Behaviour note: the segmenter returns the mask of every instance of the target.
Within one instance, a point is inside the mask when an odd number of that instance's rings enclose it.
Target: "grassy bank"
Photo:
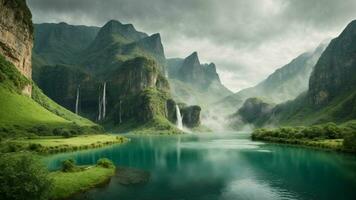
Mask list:
[[[90,189],[105,183],[109,181],[111,177],[115,174],[115,168],[106,168],[99,166],[92,166],[82,171],[74,172],[65,172],[59,171],[50,173],[50,178],[52,178],[54,187],[51,193],[51,199],[64,199],[69,197],[75,194],[86,191]]]
[[[340,125],[337,125],[333,123],[329,123],[325,124],[312,126],[308,127],[285,127],[274,129],[259,129],[255,130],[252,134],[252,140],[259,140],[280,143],[299,145],[312,147],[332,150],[345,152],[356,153],[356,121],[351,121]]]
[[[56,136],[46,136],[31,138],[13,139],[15,140],[4,141],[1,148],[3,152],[10,151],[21,151],[26,150],[33,151],[39,153],[43,153],[47,154],[73,151],[80,150],[95,148],[99,148],[107,145],[123,143],[127,142],[129,139],[121,136],[105,134],[100,135],[84,135],[73,137],[67,138]]]

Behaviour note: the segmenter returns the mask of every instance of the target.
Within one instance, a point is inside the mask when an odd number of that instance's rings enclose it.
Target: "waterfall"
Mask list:
[[[80,84],[77,88],[76,101],[75,108],[75,112],[78,116],[79,110],[79,103],[80,89]]]
[[[102,102],[103,108],[102,119],[105,119],[106,113],[106,82],[104,83],[103,92],[103,97]]]
[[[121,125],[122,121],[122,111],[121,113],[122,106],[122,102],[120,99],[119,106],[119,122]]]
[[[98,117],[98,121],[102,120],[101,119],[102,111],[102,104],[100,95],[99,94],[98,105],[98,113],[99,113]]]
[[[176,105],[176,111],[177,125],[178,129],[183,130],[182,116],[181,115],[180,110],[178,105]]]

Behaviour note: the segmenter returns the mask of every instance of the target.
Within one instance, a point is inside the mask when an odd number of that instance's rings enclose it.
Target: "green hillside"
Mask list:
[[[0,134],[3,136],[15,136],[32,134],[51,135],[58,135],[68,132],[72,134],[89,133],[94,133],[99,131],[100,127],[90,121],[76,115],[65,109],[52,101],[47,97],[35,86],[33,86],[33,91],[32,98],[21,94],[21,91],[24,86],[28,84],[32,84],[30,80],[21,75],[13,65],[5,60],[4,57],[0,56]]]

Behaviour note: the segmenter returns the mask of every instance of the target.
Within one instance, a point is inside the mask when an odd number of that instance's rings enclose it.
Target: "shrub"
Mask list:
[[[52,188],[52,182],[48,175],[48,171],[46,169],[38,159],[34,157],[30,154],[24,154],[18,155],[9,154],[5,155],[0,155],[0,199],[23,200],[41,200],[48,199],[48,197]]]
[[[350,133],[349,133],[344,136],[343,145],[344,149],[351,152],[356,152],[356,133],[354,132]]]
[[[68,160],[64,160],[62,163],[62,171],[65,172],[73,172],[77,170],[77,168],[73,159],[66,159]]]
[[[97,166],[100,166],[106,168],[114,168],[114,165],[112,161],[106,158],[102,158],[97,161]]]
[[[40,152],[43,147],[41,144],[36,144],[32,143],[31,145],[30,143],[28,148],[31,152],[32,151]]]

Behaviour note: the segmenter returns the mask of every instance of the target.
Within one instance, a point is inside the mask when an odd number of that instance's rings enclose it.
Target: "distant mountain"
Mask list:
[[[167,63],[168,75],[170,83],[172,90],[173,96],[180,101],[185,102],[192,104],[197,104],[205,106],[211,103],[216,101],[222,97],[232,94],[232,92],[225,87],[221,82],[214,63],[206,64],[201,64],[199,60],[197,52],[195,52],[190,55],[184,59],[176,58],[172,59],[168,59]]]
[[[352,21],[338,37],[332,40],[321,56],[315,66],[310,78],[308,91],[302,94],[297,98],[291,101],[276,105],[267,115],[264,115],[263,123],[261,123],[261,118],[257,118],[251,123],[255,124],[258,120],[260,125],[265,126],[271,124],[301,125],[318,124],[328,122],[334,122],[341,123],[349,120],[356,119],[356,21]],[[242,119],[246,116],[242,114]]]
[[[308,89],[309,79],[312,71],[320,56],[328,44],[320,44],[314,51],[310,52],[303,53],[286,65],[278,69],[273,73],[266,79],[253,87],[242,90],[221,100],[212,106],[214,108],[221,109],[225,112],[230,114],[240,108],[246,99],[253,97],[259,97],[274,103],[279,103],[296,98],[300,94]]]

